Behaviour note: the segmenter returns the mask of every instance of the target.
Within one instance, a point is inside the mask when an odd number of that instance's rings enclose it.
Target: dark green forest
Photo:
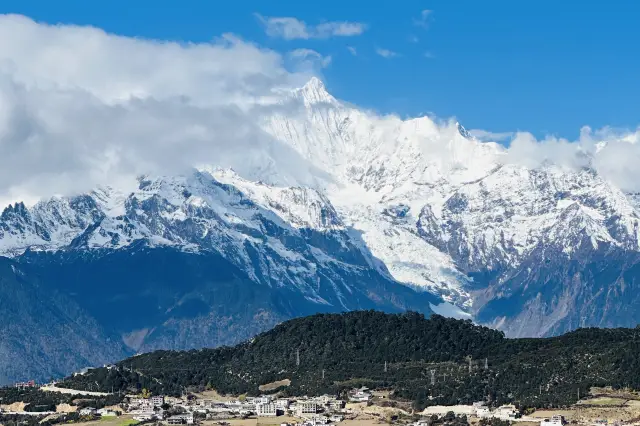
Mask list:
[[[88,396],[80,397],[76,395],[72,395],[53,392],[45,392],[35,388],[20,389],[12,387],[0,388],[0,404],[7,405],[17,402],[23,402],[26,404],[25,411],[32,412],[38,412],[55,411],[58,404],[68,404],[77,406],[80,408],[89,406],[97,409],[112,405],[119,403],[122,399],[118,394],[112,395],[96,397]]]
[[[393,390],[393,398],[412,401],[417,410],[429,405],[467,404],[482,399],[494,404],[515,403],[522,407],[560,407],[576,403],[578,392],[585,396],[591,386],[604,386],[640,388],[640,329],[581,329],[558,337],[539,339],[507,339],[501,332],[464,321],[433,315],[427,319],[419,313],[389,314],[373,311],[360,311],[341,314],[320,314],[288,321],[238,346],[186,351],[158,351],[129,358],[109,368],[99,368],[67,379],[60,385],[80,389],[96,389],[96,382],[103,391],[135,391],[145,388],[156,394],[178,394],[210,388],[226,394],[260,394],[259,385],[290,378],[291,385],[277,390],[286,395],[343,394],[347,389],[362,385]]]

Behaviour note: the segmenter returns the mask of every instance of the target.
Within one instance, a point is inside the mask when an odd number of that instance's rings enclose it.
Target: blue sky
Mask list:
[[[429,1],[407,0],[395,2],[347,1],[325,0],[318,2],[282,1],[181,1],[69,0],[58,2],[35,0],[4,0],[0,5],[0,12],[24,14],[39,21],[96,26],[117,34],[147,38],[202,42],[229,32],[268,48],[284,53],[296,49],[312,49],[333,59],[322,71],[328,90],[337,97],[382,112],[394,112],[407,117],[429,112],[443,118],[455,116],[468,128],[480,128],[495,132],[526,130],[540,137],[549,134],[575,139],[582,125],[635,128],[640,123],[637,102],[639,96],[640,40],[636,20],[640,10],[640,1],[561,2],[557,1]],[[256,13],[266,17],[293,17],[311,26],[325,22],[344,21],[364,24],[364,31],[359,35],[288,40],[268,34]],[[395,52],[395,56],[383,58],[375,50]],[[351,54],[347,47],[353,47],[358,55]],[[423,21],[422,10],[430,11]]]

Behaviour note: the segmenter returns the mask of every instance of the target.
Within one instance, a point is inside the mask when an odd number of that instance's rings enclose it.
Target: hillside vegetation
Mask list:
[[[189,390],[213,389],[226,394],[259,394],[259,385],[290,378],[291,385],[277,390],[290,395],[302,394],[339,393],[358,385],[391,388],[395,398],[412,400],[417,410],[429,405],[468,403],[478,400],[487,400],[494,404],[513,402],[525,407],[565,406],[576,402],[579,392],[584,396],[591,386],[607,386],[640,388],[640,329],[581,329],[558,337],[541,339],[508,339],[500,332],[464,321],[433,315],[428,319],[418,313],[386,314],[374,311],[360,311],[341,314],[320,314],[288,321],[238,346],[186,351],[158,351],[129,358],[109,368],[101,368],[68,378],[61,386],[81,389],[130,391],[145,388],[156,394],[180,394]]]

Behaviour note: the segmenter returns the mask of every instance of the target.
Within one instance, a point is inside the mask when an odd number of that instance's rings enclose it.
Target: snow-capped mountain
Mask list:
[[[404,120],[359,109],[331,97],[320,80],[314,78],[301,88],[281,95],[280,107],[260,115],[257,123],[275,145],[294,151],[304,163],[281,166],[310,171],[307,180],[291,182],[299,173],[280,172],[287,179],[280,179],[271,154],[259,156],[251,177],[211,163],[180,176],[144,176],[134,192],[102,187],[83,195],[44,200],[29,208],[20,203],[6,208],[0,217],[0,252],[45,277],[67,277],[63,288],[71,295],[81,294],[101,324],[109,321],[108,313],[98,306],[99,297],[85,289],[92,273],[101,273],[100,284],[108,288],[111,279],[126,282],[114,294],[114,301],[133,296],[131,278],[117,273],[120,263],[155,274],[151,261],[176,262],[185,270],[186,290],[167,281],[173,275],[169,268],[152,282],[137,273],[136,279],[143,290],[135,297],[152,298],[156,306],[146,322],[132,315],[115,328],[130,348],[189,347],[232,342],[219,333],[235,321],[234,338],[241,338],[282,319],[307,312],[364,308],[433,310],[474,316],[478,321],[501,328],[511,335],[546,335],[588,325],[635,325],[636,298],[620,296],[635,286],[635,269],[640,251],[637,195],[625,194],[591,168],[568,168],[547,162],[531,168],[511,161],[503,145],[476,140],[457,122],[439,123],[427,117]],[[251,287],[251,309],[238,313],[240,292]],[[190,306],[204,322],[173,316]],[[264,320],[255,327],[246,326],[258,316]],[[192,259],[209,259],[216,269]],[[131,265],[125,256],[143,260]],[[225,293],[215,293],[223,280]],[[611,255],[615,265],[602,261]]]

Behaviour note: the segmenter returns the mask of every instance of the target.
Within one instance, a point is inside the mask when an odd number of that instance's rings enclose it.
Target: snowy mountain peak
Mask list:
[[[575,257],[577,246],[640,252],[640,194],[633,199],[601,178],[593,168],[571,169],[554,166],[550,160],[529,167],[509,161],[505,146],[475,138],[458,122],[439,123],[426,116],[407,120],[362,111],[330,96],[321,80],[315,77],[299,88],[278,93],[279,101],[305,108],[278,108],[257,122],[273,141],[254,162],[237,173],[221,164],[211,164],[187,176],[141,177],[138,188],[128,193],[104,186],[83,197],[48,200],[28,209],[21,204],[7,208],[0,218],[0,254],[18,256],[28,248],[44,250],[104,248],[122,248],[141,240],[152,245],[168,245],[187,251],[219,250],[241,270],[266,283],[288,283],[305,289],[318,278],[317,268],[331,264],[344,264],[373,269],[395,281],[440,295],[445,300],[478,313],[483,303],[476,294],[483,285],[488,289],[493,283],[474,281],[473,276],[505,283],[535,256],[558,256],[558,252]],[[268,149],[284,145],[295,160],[276,162]]]
[[[464,137],[468,139],[473,139],[473,136],[458,122],[456,122],[456,126],[459,133]]]
[[[326,103],[333,104],[338,102],[332,95],[330,95],[327,91],[323,82],[318,77],[313,77],[302,87],[294,92],[303,99],[306,106],[317,104]]]

